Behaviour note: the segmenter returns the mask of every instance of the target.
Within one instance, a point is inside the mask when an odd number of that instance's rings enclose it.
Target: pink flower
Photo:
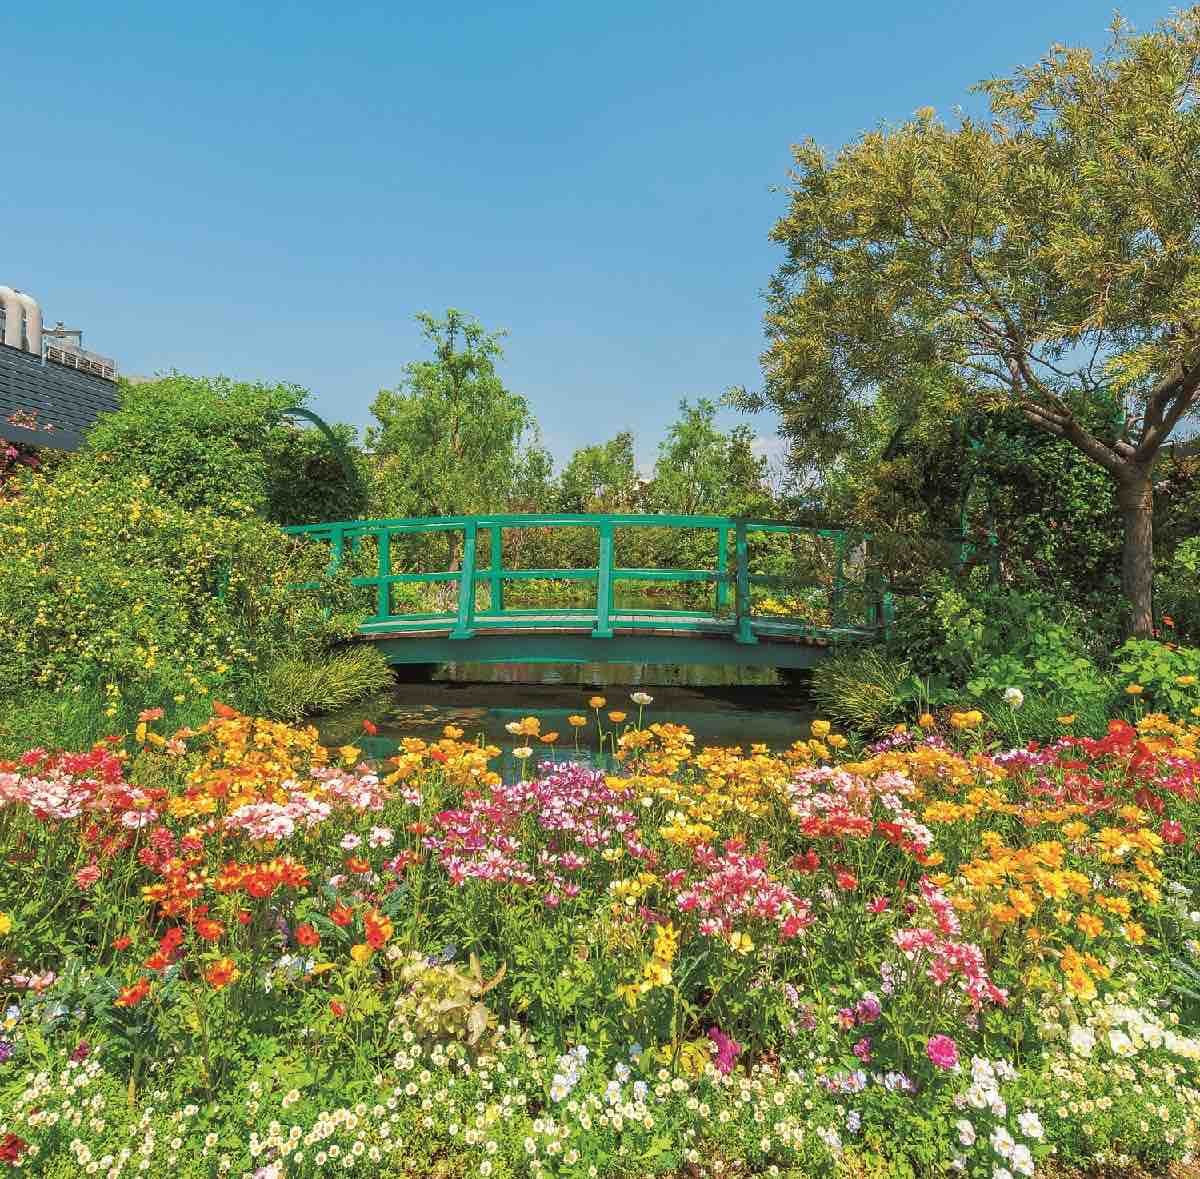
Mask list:
[[[94,864],[89,864],[78,870],[75,874],[75,880],[79,888],[85,891],[97,882],[101,875],[100,869]]]
[[[889,900],[885,895],[871,900],[867,905],[867,909],[874,914],[878,914],[887,910],[889,906]]]
[[[741,1044],[733,1040],[718,1028],[714,1026],[707,1033],[717,1050],[715,1066],[722,1074],[726,1075],[732,1071],[737,1058],[743,1050]]]
[[[948,1036],[941,1034],[931,1036],[927,1043],[927,1054],[931,1062],[940,1069],[949,1070],[956,1068],[958,1063],[958,1051],[954,1040]]]
[[[870,1039],[864,1036],[854,1044],[852,1050],[855,1056],[865,1063],[871,1061]]]

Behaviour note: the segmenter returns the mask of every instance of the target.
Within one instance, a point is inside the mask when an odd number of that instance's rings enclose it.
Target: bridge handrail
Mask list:
[[[872,586],[863,626],[847,626],[845,615],[846,582],[844,572],[848,532],[843,529],[818,528],[786,521],[744,517],[629,514],[538,513],[495,514],[342,521],[285,527],[287,535],[331,542],[330,574],[340,566],[347,542],[353,552],[366,536],[378,539],[378,567],[375,577],[352,577],[352,585],[376,587],[376,612],[364,625],[376,627],[405,617],[391,613],[391,585],[459,581],[458,612],[450,638],[472,638],[478,625],[494,624],[497,616],[516,614],[504,607],[503,583],[514,580],[597,579],[596,611],[567,611],[572,616],[594,617],[593,638],[613,637],[614,585],[619,582],[706,582],[716,586],[715,617],[728,605],[730,586],[734,590],[733,637],[738,643],[756,643],[750,591],[752,586],[786,587],[795,583],[785,577],[750,572],[748,540],[749,533],[804,534],[835,542],[835,567],[831,592],[831,627],[827,631],[859,634],[865,629],[887,628],[891,615],[890,595],[882,584]],[[717,569],[650,569],[617,566],[614,557],[614,531],[619,528],[657,528],[711,530],[718,534]],[[502,564],[502,533],[506,528],[595,528],[600,541],[596,567],[561,569],[505,569]],[[392,535],[462,530],[464,537],[460,569],[414,573],[392,573],[390,546]],[[477,569],[476,552],[479,530],[491,533],[491,565]],[[474,590],[480,581],[491,584],[491,606],[477,616]],[[638,613],[695,619],[699,617],[695,611],[642,611]],[[728,570],[729,532],[734,534],[734,570]]]

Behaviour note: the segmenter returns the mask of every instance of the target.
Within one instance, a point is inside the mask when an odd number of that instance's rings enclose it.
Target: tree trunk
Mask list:
[[[1149,470],[1135,466],[1118,481],[1118,499],[1124,523],[1124,539],[1122,569],[1122,590],[1132,607],[1128,631],[1130,637],[1151,638],[1153,631],[1153,489]]]

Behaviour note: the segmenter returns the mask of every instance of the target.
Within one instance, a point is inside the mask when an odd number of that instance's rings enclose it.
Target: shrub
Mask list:
[[[1116,653],[1117,666],[1123,684],[1139,687],[1138,698],[1152,709],[1181,715],[1200,704],[1200,648],[1188,647],[1173,648],[1152,640],[1129,639]]]
[[[877,732],[906,715],[908,699],[902,694],[902,686],[911,677],[908,663],[882,652],[872,649],[836,655],[815,669],[812,679],[814,700],[820,713],[851,729],[869,732]]]
[[[306,715],[332,712],[389,687],[393,681],[391,667],[381,652],[369,645],[355,645],[334,652],[283,656],[268,666],[256,685],[266,716],[295,721]]]
[[[270,442],[284,412],[302,403],[306,392],[294,386],[239,383],[223,377],[203,378],[174,374],[149,383],[121,386],[121,407],[113,413],[102,415],[89,435],[83,458],[98,474],[111,479],[147,478],[161,495],[169,496],[187,508],[204,508],[222,515],[242,515],[248,509],[261,513],[267,508],[271,475]]]
[[[247,516],[231,518],[201,507],[189,510],[155,490],[147,479],[125,480],[97,477],[93,463],[68,463],[56,478],[27,473],[21,495],[0,504],[0,550],[6,554],[5,576],[0,581],[0,701],[28,700],[32,693],[49,692],[103,699],[104,732],[140,709],[162,706],[174,710],[217,693],[236,698],[247,689],[257,667],[282,656],[321,650],[331,638],[352,633],[356,619],[347,610],[349,588],[324,576],[326,556],[321,548],[287,540],[274,526]],[[318,583],[317,592],[298,593],[287,587],[299,581]]]

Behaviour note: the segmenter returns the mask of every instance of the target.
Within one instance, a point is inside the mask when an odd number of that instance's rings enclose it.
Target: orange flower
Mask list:
[[[626,718],[626,713],[618,710],[613,710],[608,713],[608,716],[611,721],[616,724],[622,723]]]
[[[353,918],[353,913],[351,909],[344,905],[339,904],[330,912],[330,919],[339,926],[344,927],[349,925]]]
[[[333,1015],[340,1018],[346,1014],[346,1008],[342,1003],[332,998],[329,1002],[329,1008]]]
[[[359,874],[368,874],[371,870],[370,863],[366,860],[359,857],[350,856],[345,859],[345,865],[349,871]]]
[[[392,921],[375,909],[369,909],[364,917],[364,925],[367,943],[374,949],[382,948],[393,934],[394,930]]]
[[[320,935],[311,925],[304,923],[297,926],[295,932],[296,940],[299,945],[307,947],[314,947],[320,944]]]
[[[366,734],[373,737],[378,734],[378,730],[377,726],[367,719],[362,722],[362,728]]]
[[[118,997],[113,1004],[120,1007],[131,1008],[136,1005],[150,992],[150,981],[146,978],[140,978],[138,982],[122,990]]]
[[[215,715],[223,719],[233,719],[239,716],[237,711],[221,702],[213,700],[213,711]]]
[[[193,927],[201,938],[208,941],[218,941],[224,932],[224,928],[220,922],[207,917],[199,917],[193,923]]]
[[[606,703],[606,698],[598,695],[590,698],[588,702],[589,707],[596,710],[604,707]]]
[[[132,939],[128,935],[123,935],[113,940],[112,945],[113,950],[117,951],[121,951],[129,947],[132,943]]]
[[[218,990],[239,978],[240,972],[232,960],[228,958],[221,958],[210,965],[204,974],[205,979],[214,989]]]

